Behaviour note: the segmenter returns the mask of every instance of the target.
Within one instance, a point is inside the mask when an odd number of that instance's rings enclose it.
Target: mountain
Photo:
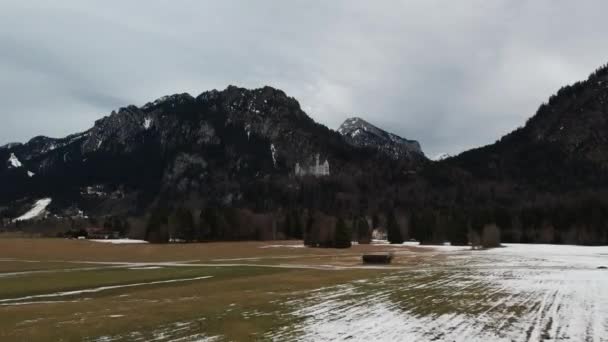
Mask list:
[[[541,105],[536,114],[526,122],[524,126],[503,137],[494,144],[467,151],[454,158],[449,158],[446,162],[464,169],[480,180],[489,180],[505,182],[516,182],[546,190],[567,191],[608,185],[608,67],[602,67],[590,75],[587,80],[562,88],[545,103]]]
[[[434,161],[427,160],[417,142],[398,137],[357,118],[347,119],[337,132],[313,121],[300,107],[298,101],[271,87],[250,90],[231,86],[222,91],[212,90],[195,97],[188,94],[174,94],[140,106],[126,106],[99,120],[89,130],[62,138],[35,137],[26,143],[0,146],[0,225],[15,227],[14,218],[43,219],[37,230],[54,225],[60,233],[86,219],[86,224],[110,226],[123,231],[129,222],[133,236],[158,241],[169,241],[169,227],[190,227],[187,239],[201,240],[303,238],[308,245],[332,246],[336,224],[340,218],[357,234],[365,234],[367,225],[380,230],[390,221],[394,230],[398,225],[405,240],[412,238],[427,243],[474,244],[486,231],[499,232],[503,242],[608,244],[608,66],[596,70],[587,80],[562,88],[522,127],[488,145]]]
[[[177,94],[164,97],[139,107],[133,105],[122,108],[97,121],[91,129],[59,139],[38,136],[23,144],[11,144],[0,148],[0,175],[0,208],[18,207],[5,216],[14,217],[22,215],[42,199],[52,199],[46,211],[62,216],[67,211],[83,212],[89,215],[142,215],[155,207],[186,205],[194,208],[202,206],[241,207],[259,210],[275,210],[287,206],[319,206],[323,201],[305,204],[322,195],[334,200],[336,192],[355,197],[360,196],[359,184],[343,184],[367,177],[392,179],[381,173],[417,166],[414,161],[396,161],[347,143],[341,135],[315,122],[302,111],[298,102],[281,91],[270,87],[251,90],[231,86],[222,91],[212,90],[195,97],[188,94]],[[328,190],[317,188],[324,183]]]
[[[345,120],[337,131],[344,137],[346,141],[355,146],[372,148],[381,152],[394,159],[409,158],[425,158],[419,143],[413,140],[409,140],[383,130],[358,117],[354,117]]]

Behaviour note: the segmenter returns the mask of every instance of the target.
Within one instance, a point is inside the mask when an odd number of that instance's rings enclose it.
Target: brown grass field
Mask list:
[[[416,265],[433,254],[426,249],[398,247],[395,263],[387,267],[365,267],[360,263],[363,252],[392,250],[389,246],[360,245],[345,250],[301,248],[297,241],[249,242],[157,245],[139,244],[116,245],[79,240],[0,238],[0,341],[70,341],[199,340],[212,337],[233,341],[265,340],[268,332],[297,324],[298,318],[285,314],[286,303],[297,300],[310,291],[361,279],[371,279],[390,271],[392,267],[406,267]]]
[[[356,245],[349,249],[304,248],[299,241],[239,242],[159,245],[137,244],[116,245],[83,240],[0,238],[0,341],[315,341],[596,341],[604,341],[608,328],[608,273],[597,266],[606,264],[607,247],[532,245],[507,245],[503,248],[480,250],[454,246],[416,247],[405,245]],[[360,258],[364,252],[393,252],[395,257],[391,265],[363,265]]]

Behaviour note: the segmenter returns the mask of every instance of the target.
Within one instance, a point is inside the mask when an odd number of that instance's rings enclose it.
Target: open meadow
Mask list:
[[[246,242],[159,245],[139,244],[112,244],[76,240],[0,238],[0,341],[245,341],[326,341],[351,340],[411,341],[418,340],[454,341],[608,341],[608,271],[599,267],[608,265],[608,248],[542,245],[510,245],[492,250],[472,251],[465,247],[420,247],[409,245],[357,245],[344,250],[306,248],[296,241]],[[393,263],[387,266],[366,266],[361,264],[361,254],[370,251],[391,251],[396,254]]]

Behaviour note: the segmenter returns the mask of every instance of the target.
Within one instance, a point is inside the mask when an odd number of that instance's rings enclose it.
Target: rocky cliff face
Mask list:
[[[414,140],[409,140],[383,130],[357,117],[346,119],[337,131],[344,136],[345,140],[355,146],[372,148],[377,150],[394,159],[420,157],[424,156],[419,143]]]
[[[99,120],[87,131],[59,139],[37,137],[24,144],[12,144],[0,148],[0,173],[0,204],[26,198],[31,202],[41,198],[54,198],[52,205],[73,207],[75,203],[93,210],[98,207],[100,211],[120,206],[126,210],[142,210],[145,206],[164,201],[180,202],[187,200],[232,205],[252,201],[260,184],[297,191],[300,179],[307,178],[319,179],[347,174],[351,177],[365,172],[364,163],[383,163],[382,158],[375,157],[345,142],[342,136],[316,123],[302,111],[298,102],[281,91],[270,87],[251,90],[231,86],[222,91],[212,90],[195,97],[188,94],[178,94],[164,97],[140,107],[131,105],[120,109]]]

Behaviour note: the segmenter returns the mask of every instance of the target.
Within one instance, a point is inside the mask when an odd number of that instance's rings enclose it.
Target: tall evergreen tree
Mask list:
[[[334,246],[336,248],[351,248],[351,232],[348,228],[345,222],[342,218],[339,218],[336,223],[335,229]]]
[[[373,214],[372,219],[372,230],[378,228],[379,224],[379,218],[378,214]]]
[[[220,220],[219,213],[217,209],[212,207],[210,207],[203,210],[201,214],[202,217],[201,222],[201,234],[204,238],[209,239],[217,239],[220,235],[219,229],[220,224]]]
[[[418,212],[412,214],[411,221],[412,234],[413,238],[420,242],[422,244],[426,244],[434,242],[433,239],[433,233],[435,229],[436,225],[436,219],[434,211],[430,209],[423,209]]]
[[[311,209],[309,209],[307,218],[306,223],[304,238],[304,244],[307,246],[313,246],[315,243],[313,235],[313,233],[314,217]]]
[[[164,243],[168,242],[169,238],[168,229],[168,219],[167,210],[157,208],[153,209],[148,219],[146,227],[146,240],[153,243]]]
[[[365,217],[359,217],[361,218],[355,220],[356,228],[357,232],[358,242],[360,244],[369,244],[371,241],[371,232],[367,221]]]
[[[293,227],[292,216],[290,212],[288,212],[285,216],[285,218],[283,224],[283,230],[287,238],[291,238],[294,237],[293,234]]]
[[[293,237],[297,239],[302,239],[303,235],[303,231],[300,214],[299,214],[298,210],[294,210],[293,213],[292,221],[293,229]]]
[[[401,244],[404,242],[401,231],[400,227],[397,221],[393,211],[390,211],[387,216],[387,237],[388,241],[392,244]]]
[[[451,215],[448,221],[449,228],[448,233],[448,239],[452,245],[467,245],[469,241],[468,240],[468,225],[466,217],[460,210],[454,210]]]
[[[191,241],[195,239],[195,233],[194,220],[191,212],[188,208],[178,207],[169,218],[169,220],[172,236],[174,239],[178,239],[186,241]]]

